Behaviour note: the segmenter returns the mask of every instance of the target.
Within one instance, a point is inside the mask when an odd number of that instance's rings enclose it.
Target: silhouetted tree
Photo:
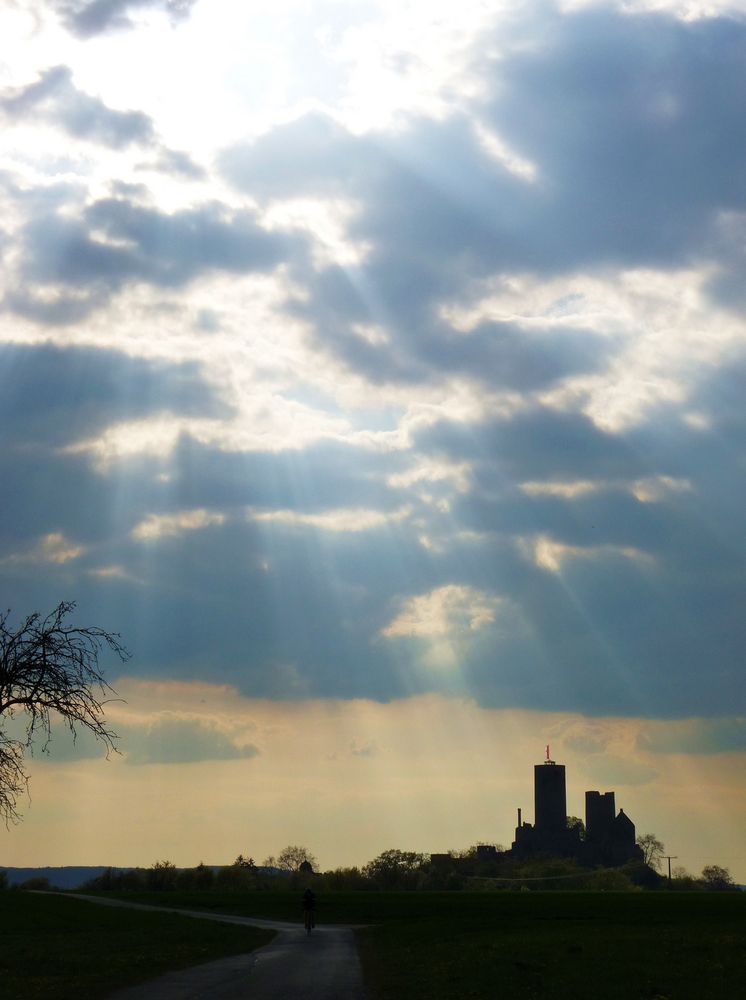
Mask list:
[[[212,888],[214,880],[214,874],[213,869],[201,862],[194,868],[189,868],[178,871],[175,882],[177,888],[183,890],[203,890]]]
[[[292,845],[283,849],[278,855],[275,864],[276,867],[289,872],[297,872],[303,862],[308,862],[314,870],[318,868],[318,863],[315,857],[306,848],[301,846]]]
[[[734,881],[729,870],[717,865],[709,865],[702,868],[702,879],[707,889],[713,891],[726,891],[734,888]]]
[[[585,824],[581,818],[574,816],[568,816],[566,821],[567,829],[571,830],[573,829],[577,829],[581,840],[585,840],[586,834]]]
[[[66,619],[76,606],[71,602],[61,602],[46,618],[35,612],[16,627],[9,623],[10,611],[0,615],[0,815],[6,823],[20,819],[16,807],[19,796],[28,788],[28,776],[25,769],[25,755],[40,735],[43,741],[42,750],[46,751],[50,742],[54,715],[60,716],[75,737],[79,726],[89,731],[104,744],[107,754],[115,748],[116,735],[104,723],[105,696],[114,691],[104,680],[97,663],[101,652],[106,646],[124,662],[129,656],[118,635],[94,626],[77,628],[67,625]],[[11,719],[18,714],[24,717],[25,729],[21,736],[8,734],[3,725],[4,719]]]
[[[173,889],[176,885],[177,875],[177,871],[174,864],[166,860],[155,862],[153,866],[146,871],[147,888],[151,890],[162,891]]]
[[[652,833],[645,833],[637,836],[636,843],[643,851],[643,859],[644,863],[657,870],[659,869],[663,858],[665,849],[664,844]]]
[[[348,890],[366,890],[371,888],[371,883],[356,866],[349,868],[339,868],[325,873],[319,877],[320,883],[320,888],[337,891]]]
[[[414,852],[406,852],[395,849],[391,849],[383,852],[363,868],[363,874],[382,888],[416,888],[419,874],[426,859],[425,855]]]
[[[245,858],[240,853],[233,864],[239,867],[255,870],[256,866],[253,857]]]

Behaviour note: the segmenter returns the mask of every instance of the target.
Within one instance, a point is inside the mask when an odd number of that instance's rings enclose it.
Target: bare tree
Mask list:
[[[645,833],[637,836],[636,843],[643,851],[643,859],[644,863],[657,870],[660,868],[664,854],[665,848],[663,843],[652,833]]]
[[[276,866],[282,870],[291,872],[298,871],[304,862],[308,862],[315,871],[318,867],[318,863],[314,855],[309,852],[305,847],[294,845],[290,845],[282,850],[278,855],[276,861]]]
[[[28,616],[18,628],[9,623],[10,611],[0,615],[0,815],[6,823],[20,819],[16,806],[19,796],[28,788],[28,776],[25,769],[25,754],[39,737],[43,739],[42,750],[46,751],[51,739],[54,714],[63,719],[75,739],[79,728],[89,731],[104,744],[107,754],[116,749],[114,742],[117,736],[105,723],[104,710],[108,694],[115,694],[99,670],[99,655],[106,647],[124,661],[130,656],[117,633],[110,633],[96,626],[78,628],[68,625],[66,620],[75,607],[74,602],[62,602],[44,618],[37,612]],[[25,729],[20,736],[7,734],[4,723],[17,715],[23,716]]]

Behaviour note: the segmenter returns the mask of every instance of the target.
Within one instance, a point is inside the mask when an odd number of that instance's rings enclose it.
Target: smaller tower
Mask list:
[[[588,841],[595,843],[602,843],[608,840],[612,835],[615,813],[615,796],[614,792],[601,793],[597,791],[586,791],[585,795],[586,829],[586,837]]]

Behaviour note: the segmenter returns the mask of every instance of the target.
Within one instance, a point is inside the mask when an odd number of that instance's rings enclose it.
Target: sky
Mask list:
[[[501,0],[256,0],[5,0],[0,9],[0,464],[0,602],[16,619],[72,599],[77,623],[119,631],[133,658],[101,662],[120,699],[106,709],[122,754],[104,759],[100,745],[56,731],[48,751],[30,759],[31,793],[21,824],[1,832],[3,865],[229,863],[240,853],[262,859],[290,843],[307,846],[325,868],[364,863],[388,847],[433,852],[513,839],[516,807],[532,820],[532,769],[547,745],[568,770],[568,812],[582,816],[585,789],[612,790],[641,833],[653,831],[692,873],[718,862],[746,883],[745,560],[746,376],[746,10],[729,0]]]

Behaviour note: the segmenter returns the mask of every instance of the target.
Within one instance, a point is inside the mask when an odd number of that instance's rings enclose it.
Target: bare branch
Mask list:
[[[75,738],[79,726],[90,732],[107,747],[105,752],[116,751],[117,734],[107,727],[104,714],[108,694],[115,694],[99,669],[99,655],[108,649],[125,662],[130,656],[118,633],[110,633],[96,626],[78,628],[69,626],[65,621],[75,607],[74,602],[62,602],[44,619],[38,612],[27,617],[19,627],[13,628],[9,623],[10,611],[0,615],[0,814],[6,822],[18,820],[16,805],[18,797],[27,787],[28,779],[23,766],[25,752],[41,734],[45,750],[51,740],[52,722],[55,713],[61,717]],[[21,740],[8,737],[2,727],[2,716],[11,716],[20,711],[26,716],[25,737]]]

